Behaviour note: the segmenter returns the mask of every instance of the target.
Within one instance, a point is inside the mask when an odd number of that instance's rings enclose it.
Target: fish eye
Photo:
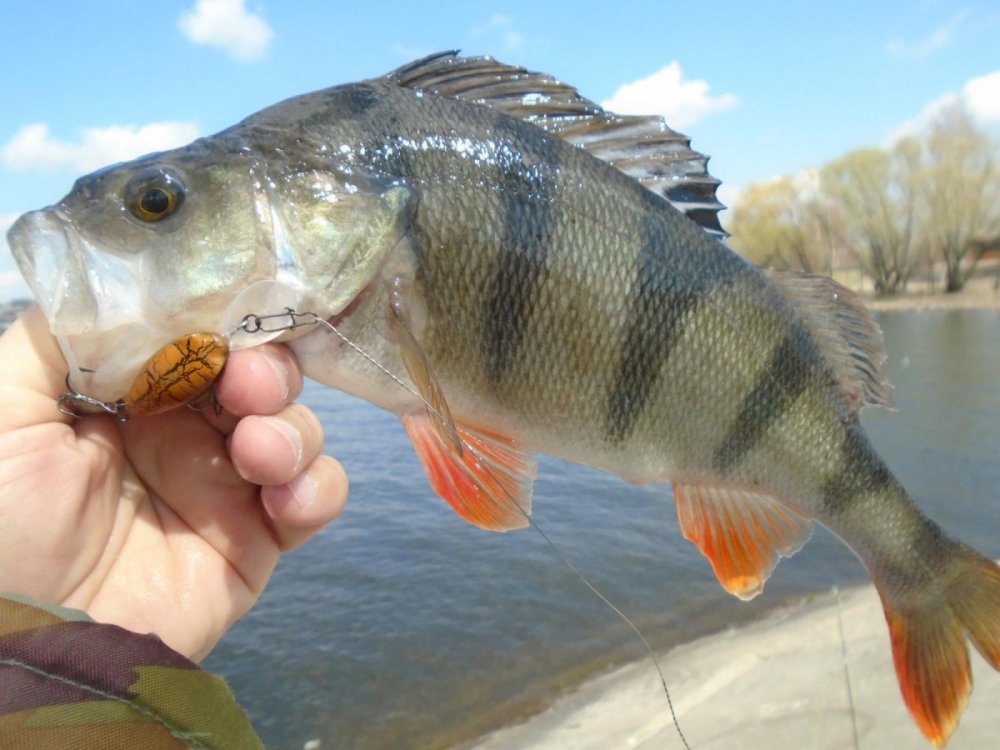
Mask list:
[[[174,171],[160,167],[149,167],[136,174],[125,187],[124,196],[125,205],[134,217],[144,222],[152,223],[160,221],[174,214],[184,202],[185,190],[183,183]]]

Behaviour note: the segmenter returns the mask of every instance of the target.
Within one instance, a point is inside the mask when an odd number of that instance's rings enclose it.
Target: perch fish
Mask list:
[[[9,231],[9,244],[63,348],[74,389],[111,402],[127,392],[152,354],[195,330],[229,334],[246,314],[309,311],[332,323],[345,339],[313,326],[283,333],[309,376],[398,414],[436,490],[467,522],[504,531],[526,525],[537,451],[600,468],[635,483],[671,482],[682,532],[708,558],[723,588],[742,599],[757,595],[779,559],[802,547],[815,520],[835,532],[864,561],[882,599],[902,696],[923,734],[940,747],[954,730],[971,688],[968,638],[994,668],[1000,668],[1000,567],[947,534],[922,514],[873,448],[858,419],[862,406],[891,404],[880,333],[855,295],[826,278],[761,270],[727,249],[717,218],[716,185],[703,157],[658,117],[617,116],[551,77],[491,60],[445,53],[420,60],[381,77],[287,99],[211,137],[83,176],[60,203],[22,216]],[[254,337],[235,335],[233,348],[256,344]]]

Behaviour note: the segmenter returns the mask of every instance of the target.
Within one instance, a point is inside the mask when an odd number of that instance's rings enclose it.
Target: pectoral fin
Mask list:
[[[674,483],[674,492],[680,526],[684,537],[695,544],[704,556],[708,558],[721,585],[730,593],[744,600],[752,599],[760,592],[780,558],[790,556],[800,549],[811,534],[811,522],[768,496],[743,490],[696,483]]]
[[[439,437],[460,454],[462,447],[453,419],[442,389],[433,373],[427,360],[413,332],[413,326],[408,305],[406,301],[403,282],[397,278],[390,295],[392,328],[398,343],[401,358],[409,376],[424,403],[427,415]]]

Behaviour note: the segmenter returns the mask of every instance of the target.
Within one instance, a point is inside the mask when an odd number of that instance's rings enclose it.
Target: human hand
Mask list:
[[[281,554],[303,543],[339,514],[347,498],[347,478],[338,462],[322,454],[322,428],[312,411],[292,403],[302,388],[302,375],[290,350],[277,344],[232,353],[215,391],[224,414],[180,409],[119,424],[107,414],[73,419],[58,412],[55,401],[65,388],[66,365],[41,312],[34,306],[0,340],[0,358],[6,372],[0,382],[0,591],[83,610],[97,621],[117,624],[138,633],[154,632],[175,650],[194,659],[204,658],[226,630],[256,602]]]

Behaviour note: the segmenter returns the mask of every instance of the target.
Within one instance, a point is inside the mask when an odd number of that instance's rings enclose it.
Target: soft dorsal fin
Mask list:
[[[717,199],[716,190],[720,182],[707,172],[708,157],[690,149],[690,138],[671,129],[661,116],[621,115],[606,111],[596,103],[581,96],[576,89],[549,75],[502,63],[490,57],[461,57],[453,50],[423,58],[393,71],[386,77],[405,87],[482,104],[536,125],[585,150],[635,179],[651,191],[665,198],[714,237],[726,237],[716,214],[724,207]]]
[[[849,403],[857,411],[868,404],[892,408],[891,385],[883,371],[882,366],[886,358],[881,330],[872,318],[858,294],[825,276],[794,271],[770,269],[765,272],[780,289],[796,311],[831,366]]]

